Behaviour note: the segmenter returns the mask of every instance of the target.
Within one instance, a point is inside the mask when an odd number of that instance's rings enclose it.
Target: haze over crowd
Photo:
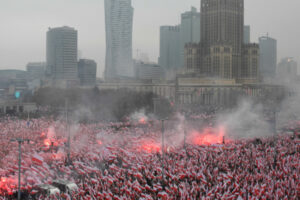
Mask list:
[[[13,1],[1,0],[0,15],[0,22],[1,26],[0,37],[0,69],[24,69],[27,63],[33,61],[44,61],[46,48],[46,32],[49,27],[54,27],[66,25],[76,28],[79,33],[78,44],[80,52],[78,56],[91,58],[97,61],[98,65],[98,76],[102,76],[105,62],[105,40],[104,5],[103,0],[47,0],[43,1],[37,0],[29,0]],[[245,24],[251,24],[251,41],[256,43],[258,37],[269,33],[271,37],[276,38],[278,42],[278,61],[284,57],[294,57],[296,61],[300,62],[300,55],[298,49],[300,46],[298,22],[300,15],[298,12],[300,5],[300,0],[290,0],[286,1],[278,0],[245,0]],[[159,26],[164,25],[175,25],[180,23],[180,14],[189,10],[191,6],[195,6],[198,10],[200,6],[199,0],[186,0],[182,1],[166,0],[161,1],[157,0],[133,0],[134,14],[133,45],[133,54],[136,58],[136,50],[148,54],[151,61],[157,62],[157,58],[159,54]]]

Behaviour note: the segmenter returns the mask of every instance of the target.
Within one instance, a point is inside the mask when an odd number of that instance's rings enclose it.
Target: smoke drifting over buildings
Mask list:
[[[256,24],[244,25],[245,11],[244,0],[196,0],[201,12],[194,7],[181,9],[181,22],[173,24],[164,19],[170,16],[160,13],[159,6],[171,11],[175,4],[183,5],[188,1],[161,0],[157,8],[148,7],[154,0],[102,0],[105,21],[105,35],[97,34],[97,38],[106,38],[106,51],[104,79],[97,78],[97,63],[78,51],[87,35],[79,37],[85,31],[92,35],[96,27],[86,20],[86,27],[83,31],[78,24],[66,23],[73,27],[53,25],[46,33],[46,62],[29,62],[25,70],[0,70],[0,199],[35,199],[226,199],[297,199],[300,187],[299,183],[300,95],[300,78],[297,74],[297,62],[291,57],[283,58],[276,68],[277,56],[277,41],[267,35],[259,38],[259,44],[251,42],[250,26],[255,30]],[[150,21],[159,16],[159,25],[147,28],[160,31],[160,55],[158,63],[150,61],[148,54],[153,54],[138,45],[137,56],[133,59],[133,1],[137,5],[141,2],[151,13]],[[79,15],[92,13],[83,5],[100,1],[72,0],[50,0],[61,4],[57,11],[67,2],[71,5],[81,4]],[[143,40],[152,42],[151,38],[144,33]],[[144,23],[151,23],[144,18],[136,18]],[[51,13],[51,18],[65,25]],[[93,49],[95,43],[92,39],[89,48]]]
[[[28,72],[39,80],[39,86],[72,87],[96,87],[101,91],[105,90],[126,89],[133,90],[137,92],[151,92],[160,97],[165,99],[179,107],[202,106],[211,107],[218,106],[231,107],[237,104],[241,97],[246,97],[262,99],[264,94],[277,92],[283,94],[283,88],[277,84],[268,85],[264,83],[266,77],[275,77],[275,71],[277,56],[276,40],[269,37],[261,37],[258,44],[250,42],[250,25],[244,25],[244,0],[202,0],[198,2],[200,6],[200,12],[193,6],[191,10],[181,13],[178,25],[165,25],[160,27],[160,55],[158,63],[151,63],[148,58],[134,61],[132,57],[133,29],[133,21],[134,11],[131,0],[104,0],[106,52],[104,80],[96,80],[97,63],[90,59],[78,59],[78,32],[76,27],[72,28],[67,26],[52,28],[47,31],[46,62],[46,78],[34,73],[42,72],[28,68]],[[295,66],[289,61],[279,65],[277,71],[280,77],[296,75],[295,67],[283,67],[289,65]],[[255,27],[251,23],[251,29]],[[297,76],[291,79],[296,80]]]

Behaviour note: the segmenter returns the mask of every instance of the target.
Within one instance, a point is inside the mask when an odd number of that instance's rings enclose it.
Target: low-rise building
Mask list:
[[[30,113],[35,112],[37,111],[37,107],[35,103],[27,103],[21,102],[17,100],[11,100],[9,101],[0,101],[0,114],[9,114],[26,113]]]
[[[46,64],[45,62],[31,62],[27,64],[26,68],[28,75],[28,76],[30,80],[41,79],[45,76]]]
[[[78,76],[80,80],[80,85],[83,86],[95,86],[96,84],[97,65],[97,64],[94,60],[86,59],[80,59],[78,63]]]
[[[199,106],[215,106],[230,107],[236,105],[238,101],[241,97],[252,97],[260,99],[265,97],[265,94],[273,94],[273,97],[269,96],[270,99],[279,99],[285,95],[285,89],[283,86],[275,85],[269,85],[257,83],[248,83],[246,84],[236,83],[235,79],[215,79],[200,77],[196,75],[192,76],[189,74],[187,75],[178,75],[175,81],[157,81],[151,80],[143,81],[139,80],[107,82],[103,82],[98,85],[100,91],[110,89],[127,89],[139,92],[152,92],[158,96],[165,98],[179,106],[190,106],[194,105]]]
[[[165,78],[165,73],[164,69],[160,66],[156,64],[152,63],[147,63],[136,61],[135,64],[135,77],[139,80],[164,80]]]
[[[298,72],[297,67],[297,63],[293,58],[289,57],[287,58],[283,58],[279,64],[278,63],[277,72],[277,76],[278,80],[286,84],[292,83],[293,82],[297,79],[297,74]]]

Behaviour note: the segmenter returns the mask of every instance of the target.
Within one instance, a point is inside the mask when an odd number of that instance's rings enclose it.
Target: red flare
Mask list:
[[[42,132],[41,135],[41,137],[46,137],[46,133],[44,132]]]
[[[143,117],[139,119],[139,123],[142,124],[146,124],[147,123],[147,119],[144,117]]]
[[[58,153],[54,153],[52,156],[54,160],[62,160],[64,158],[64,154],[60,152]]]
[[[161,148],[161,145],[158,143],[154,141],[150,140],[148,141],[143,141],[142,140],[141,145],[139,149],[140,151],[144,151],[148,153],[155,153],[160,152]]]
[[[97,144],[102,145],[104,143],[100,140],[97,140]]]
[[[202,131],[204,132],[198,132],[194,131],[191,135],[190,137],[191,137],[192,144],[199,145],[206,145],[219,144],[223,143],[223,141],[225,134],[225,128],[222,126],[218,127],[220,128],[215,129],[211,128],[207,128]]]
[[[46,147],[50,147],[51,143],[50,139],[46,139],[44,140],[44,144]]]

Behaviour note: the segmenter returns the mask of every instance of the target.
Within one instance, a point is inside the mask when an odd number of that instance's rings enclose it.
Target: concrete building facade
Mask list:
[[[284,83],[288,83],[288,84],[293,82],[296,80],[298,72],[298,65],[296,61],[292,58],[290,57],[286,57],[288,58],[283,58],[279,63],[277,69],[277,79],[278,77],[279,81],[283,81]]]
[[[250,36],[251,38],[251,30],[249,25],[245,25],[244,28],[244,41],[243,39],[244,44],[248,44],[252,42],[249,41],[251,41]]]
[[[276,75],[277,55],[277,41],[274,39],[268,36],[264,36],[259,38],[260,54],[260,58],[259,62],[260,66],[260,72],[263,77],[273,77]]]
[[[78,63],[78,76],[80,81],[80,85],[83,86],[95,86],[96,84],[97,65],[97,64],[94,60],[84,59],[80,59]]]
[[[46,63],[47,61],[46,75],[53,81],[53,85],[61,87],[66,87],[72,85],[76,82],[78,82],[77,74],[77,62],[78,42],[77,40],[78,34],[76,29],[69,27],[65,26],[63,27],[53,28],[49,28],[47,35]]]
[[[44,62],[31,62],[26,65],[26,70],[28,74],[29,78],[30,79],[32,80],[37,79],[41,79],[45,76],[46,68],[47,64]]]
[[[180,64],[180,53],[181,55],[180,46],[181,48],[180,26],[161,26],[160,29],[160,53],[159,60],[158,64],[166,70],[168,70],[177,69],[181,67]]]
[[[191,10],[182,14],[181,15],[180,34],[181,45],[180,48],[181,53],[180,56],[180,67],[184,67],[184,49],[186,44],[191,43],[199,43],[200,41],[200,14],[195,7],[192,7]]]
[[[132,40],[133,20],[133,16],[134,10],[131,4],[131,0],[104,0],[105,8],[105,16],[106,38],[106,51],[105,70],[104,75],[106,79],[117,79],[121,77],[133,77],[134,73],[133,67],[132,52]]]
[[[243,53],[241,69],[241,73],[239,79],[240,80],[246,82],[257,82],[259,77],[259,45],[254,43],[250,43],[248,44],[244,44],[243,47]]]
[[[244,0],[229,0],[225,1],[221,0],[201,0],[201,42],[204,43],[204,47],[208,57],[209,57],[210,47],[212,45],[228,45],[232,46],[232,73],[231,77],[235,78],[239,78],[239,67],[241,66],[242,58],[242,46],[244,38]]]
[[[147,63],[136,61],[135,64],[135,77],[139,80],[164,80],[165,78],[165,73],[164,69],[160,66],[156,64],[152,63]]]
[[[226,79],[234,79],[238,82],[248,80],[257,81],[259,74],[253,72],[256,72],[259,66],[258,54],[254,59],[254,54],[246,53],[251,52],[258,51],[259,48],[257,44],[244,44],[244,0],[229,0],[225,1],[221,0],[201,0],[201,42],[197,44],[190,44],[186,45],[185,66],[187,73],[194,72],[207,77]],[[253,77],[254,73],[258,77]],[[256,51],[252,49],[256,47]],[[251,50],[246,50],[251,47]],[[252,58],[249,60],[249,55]],[[249,69],[250,66],[254,69]],[[192,47],[195,51],[191,50]],[[254,63],[255,60],[258,63]]]
[[[178,108],[195,106],[198,107],[204,106],[205,107],[215,107],[217,106],[226,107],[236,106],[240,97],[249,97],[258,98],[263,97],[266,93],[275,95],[267,98],[274,99],[280,98],[285,95],[285,88],[281,86],[275,85],[253,84],[239,84],[233,79],[212,79],[204,77],[198,77],[197,75],[191,76],[182,75],[177,77],[175,81],[146,80],[132,81],[123,81],[103,82],[98,85],[99,90],[116,89],[127,89],[139,92],[152,92],[157,95],[166,99],[175,104]]]
[[[185,51],[184,50],[186,44],[193,43],[200,43],[200,14],[195,7],[191,7],[191,10],[181,14],[181,21],[179,25],[175,26],[160,26],[160,54],[158,63],[165,69],[170,70],[176,71],[181,70],[184,68],[185,61],[184,56]]]

